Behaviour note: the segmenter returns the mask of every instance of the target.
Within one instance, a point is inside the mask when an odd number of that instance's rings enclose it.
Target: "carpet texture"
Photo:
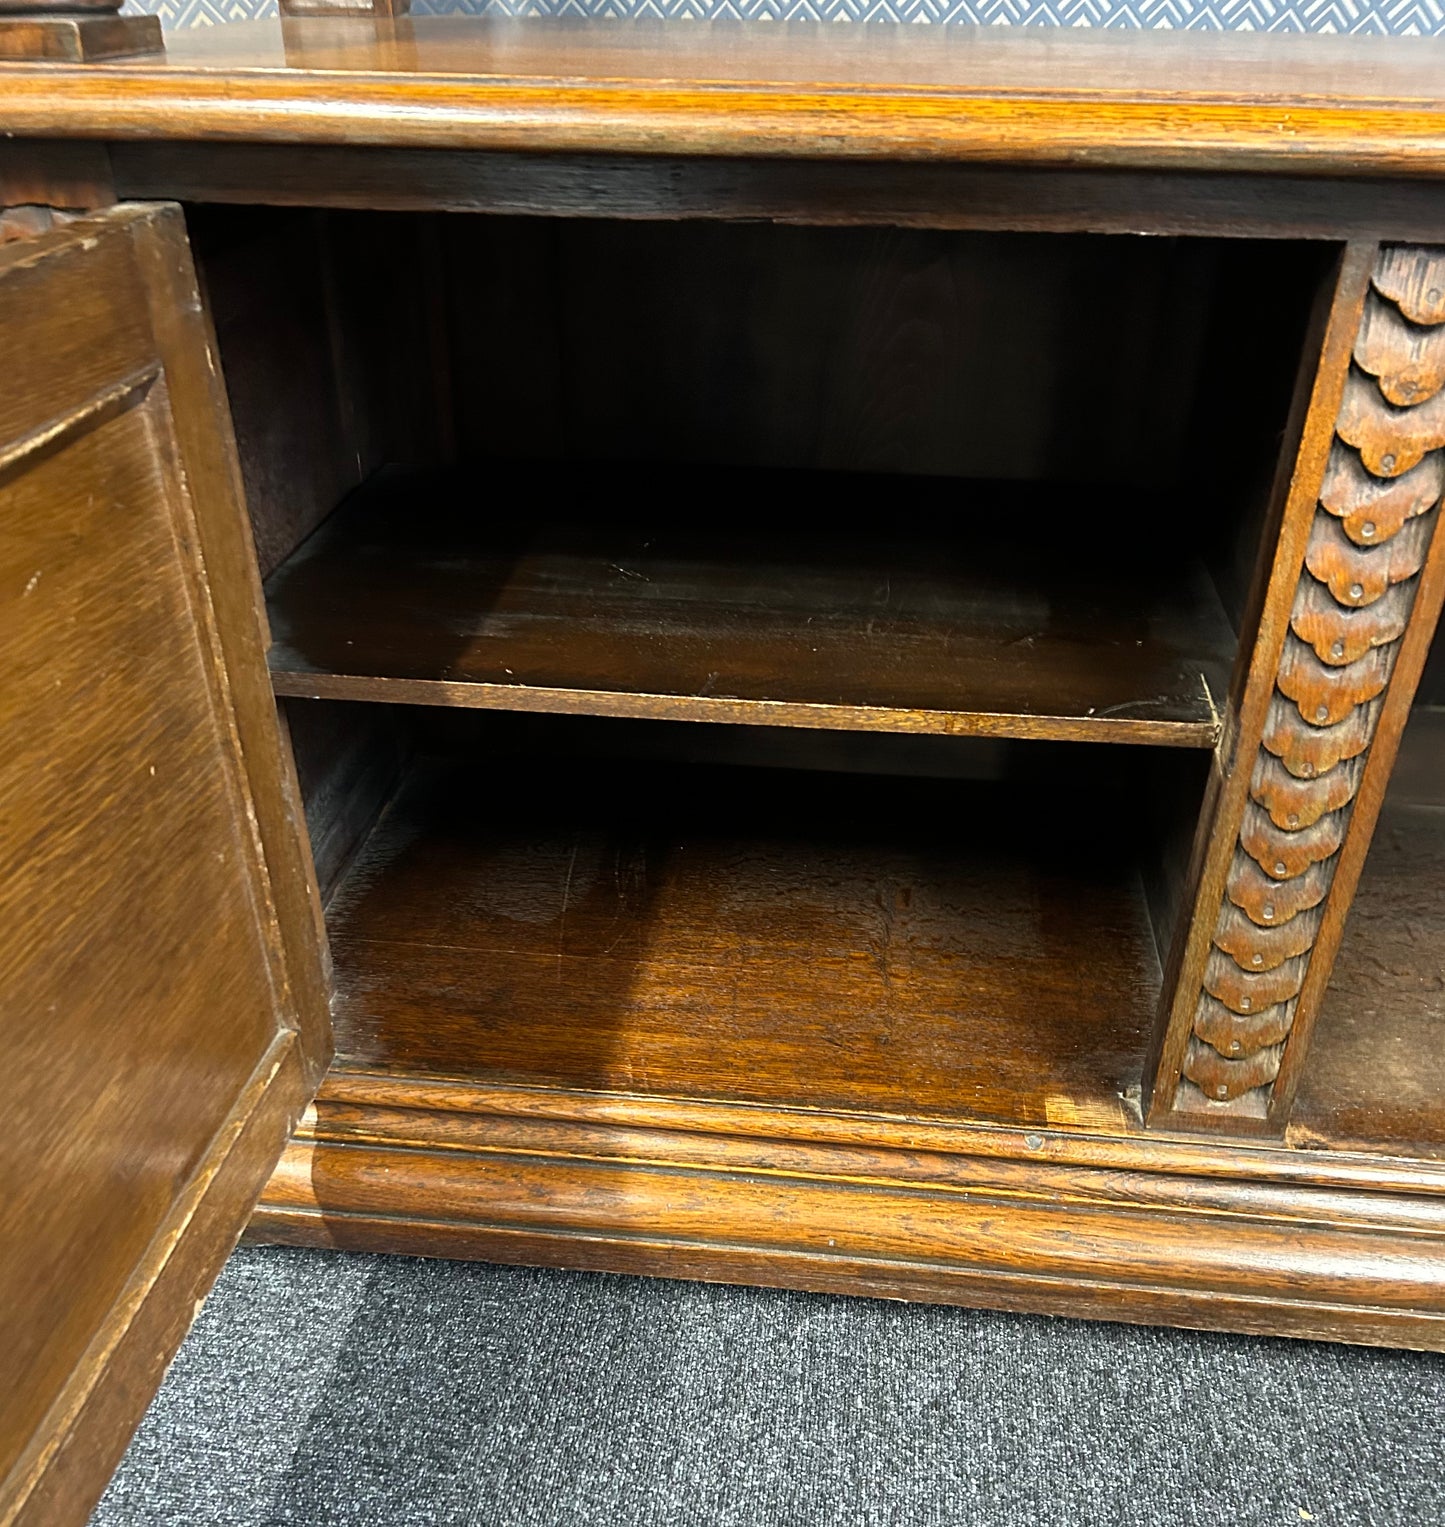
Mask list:
[[[214,1523],[237,1527],[584,1527],[1090,1527],[1094,1524],[1428,1524],[1445,1522],[1445,1357],[1169,1331],[748,1289],[330,1253],[243,1247],[229,1263],[93,1520],[93,1527]]]

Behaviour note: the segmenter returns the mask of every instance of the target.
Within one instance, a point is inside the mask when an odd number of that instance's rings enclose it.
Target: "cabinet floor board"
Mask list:
[[[758,770],[614,766],[574,769],[510,765],[420,766],[362,851],[331,904],[340,1066],[570,1088],[1007,1122],[1119,1122],[1158,995],[1159,965],[1139,877],[1104,818],[1065,803],[1063,792],[993,782],[877,781]]]

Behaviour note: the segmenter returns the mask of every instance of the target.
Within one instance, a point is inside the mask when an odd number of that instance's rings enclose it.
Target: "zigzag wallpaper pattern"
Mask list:
[[[712,18],[888,24],[978,24],[1386,34],[1400,36],[1445,36],[1445,0],[413,0],[413,14],[455,13],[548,16],[655,17],[682,21]],[[131,0],[126,9],[152,11],[173,28],[275,16],[277,0]]]

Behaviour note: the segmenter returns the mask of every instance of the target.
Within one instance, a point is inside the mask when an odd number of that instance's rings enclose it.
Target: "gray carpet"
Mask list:
[[[1118,1524],[1431,1524],[1445,1520],[1445,1358],[690,1284],[335,1254],[244,1248],[231,1260],[95,1517],[96,1527],[205,1523],[367,1527],[944,1527]]]

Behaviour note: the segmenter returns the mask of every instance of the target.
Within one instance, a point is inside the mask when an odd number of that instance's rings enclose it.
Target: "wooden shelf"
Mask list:
[[[1178,554],[1160,504],[1101,490],[675,467],[559,467],[524,463],[449,477],[388,470],[353,496],[268,581],[274,689],[281,695],[873,731],[1014,736],[1211,748],[1219,735],[1214,700],[1227,684],[1235,637],[1204,569]],[[600,508],[617,501],[637,508],[626,524]]]
[[[328,908],[336,970],[337,1072],[364,1072],[915,1117],[1122,1128],[1159,990],[1159,964],[1139,877],[1121,850],[1110,799],[1063,783],[1037,794],[1026,784],[855,779],[771,770],[593,764],[584,770],[532,761],[420,766],[365,844]]]

